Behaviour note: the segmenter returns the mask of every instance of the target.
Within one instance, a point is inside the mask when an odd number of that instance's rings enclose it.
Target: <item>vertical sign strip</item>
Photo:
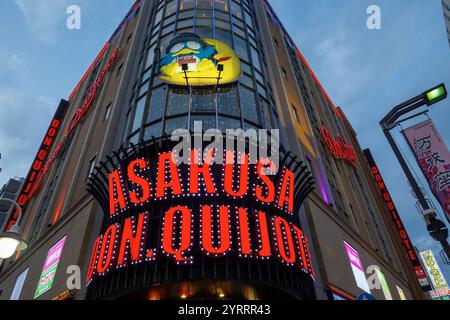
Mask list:
[[[428,275],[432,283],[435,290],[434,295],[437,297],[444,297],[449,295],[449,287],[445,278],[433,253],[431,250],[420,252],[420,255]]]
[[[365,149],[364,152],[365,157],[376,182],[379,190],[390,214],[393,222],[397,230],[403,246],[411,263],[412,263],[414,271],[423,290],[424,291],[429,291],[432,289],[412,243],[408,234],[400,217],[396,207],[381,174],[369,149]]]

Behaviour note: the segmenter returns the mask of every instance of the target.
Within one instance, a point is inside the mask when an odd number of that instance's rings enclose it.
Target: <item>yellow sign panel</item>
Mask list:
[[[160,61],[159,79],[165,82],[178,85],[193,86],[201,86],[227,84],[237,81],[242,76],[242,71],[240,59],[230,46],[220,41],[206,38],[202,40],[197,34],[191,33],[182,33],[173,39],[166,50],[166,56]]]

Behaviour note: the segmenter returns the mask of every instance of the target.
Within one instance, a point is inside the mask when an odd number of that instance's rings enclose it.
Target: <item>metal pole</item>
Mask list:
[[[16,220],[16,221],[15,225],[19,226],[21,220],[22,214],[22,209],[19,204],[15,201],[7,198],[0,198],[0,201],[5,201],[9,202],[17,207],[19,214]],[[14,210],[14,207],[13,209],[10,213],[7,220],[5,221],[8,221],[10,217]]]
[[[399,162],[413,190],[417,197],[419,202],[421,205],[424,211],[431,209],[428,203],[412,173],[406,161],[403,157],[389,130],[383,129],[384,133]]]

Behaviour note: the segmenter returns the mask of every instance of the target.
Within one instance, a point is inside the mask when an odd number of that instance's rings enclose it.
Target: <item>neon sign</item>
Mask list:
[[[396,207],[380,172],[369,149],[364,150],[364,154],[377,185],[377,186],[390,213],[393,222],[396,228],[408,257],[412,264],[417,277],[424,291],[430,291],[431,288],[423,268],[417,255],[412,242],[397,211]]]
[[[65,136],[66,138],[73,132],[80,122],[90,109],[97,94],[97,92],[104,80],[111,67],[113,66],[119,55],[119,48],[116,48],[111,56],[107,61],[103,69],[97,77],[96,79],[89,89],[88,94],[80,108],[77,111],[70,122],[68,129],[66,131]]]
[[[103,181],[104,187],[100,187],[100,178],[91,177],[89,189],[104,207],[106,222],[103,233],[95,240],[86,280],[87,286],[97,279],[105,277],[117,270],[148,263],[158,263],[162,260],[180,267],[193,265],[204,259],[223,259],[232,257],[245,260],[273,261],[284,266],[315,277],[308,241],[298,223],[299,192],[309,193],[311,189],[306,189],[309,172],[304,168],[298,173],[285,166],[277,174],[269,175],[270,171],[264,170],[274,165],[264,158],[254,165],[249,164],[249,154],[224,151],[225,164],[217,164],[212,161],[214,151],[208,151],[204,161],[197,162],[199,151],[192,148],[190,164],[178,163],[173,152],[162,152],[145,156],[126,156],[114,169],[103,167],[108,173]]]
[[[333,138],[330,133],[324,126],[321,130],[323,140],[324,140],[325,144],[330,151],[336,159],[340,159],[348,161],[356,170],[358,168],[357,159],[355,151],[352,146],[348,144],[348,143],[344,138],[339,135],[336,136],[336,139]]]
[[[54,144],[57,135],[59,131],[69,103],[63,99],[60,103],[48,129],[41,145],[34,160],[25,182],[23,186],[17,201],[23,210],[25,209],[33,195],[32,190],[34,185],[39,179],[43,170],[44,164],[48,157],[51,149]],[[6,225],[5,230],[8,230],[16,223],[19,213],[17,208],[15,208],[10,219]]]

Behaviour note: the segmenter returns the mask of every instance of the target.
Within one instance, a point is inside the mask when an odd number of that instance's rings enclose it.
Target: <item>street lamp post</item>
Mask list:
[[[1,198],[0,201],[5,201],[9,202],[17,207],[19,214],[17,218],[16,222],[8,231],[0,233],[0,259],[7,259],[13,256],[16,251],[20,251],[25,250],[28,246],[26,242],[22,238],[20,235],[20,228],[19,224],[22,216],[22,210],[19,204],[13,200],[5,198]]]
[[[425,220],[427,224],[427,229],[431,237],[435,240],[441,243],[448,260],[450,259],[450,246],[448,242],[449,231],[443,222],[436,218],[436,211],[430,205],[424,195],[400,150],[391,134],[391,130],[395,128],[399,123],[416,117],[424,113],[424,111],[401,120],[400,118],[424,106],[430,106],[447,98],[447,91],[444,83],[440,85],[429,90],[416,97],[404,102],[391,110],[383,119],[380,123],[384,133],[400,164],[413,190],[417,197],[419,203],[422,208]]]

